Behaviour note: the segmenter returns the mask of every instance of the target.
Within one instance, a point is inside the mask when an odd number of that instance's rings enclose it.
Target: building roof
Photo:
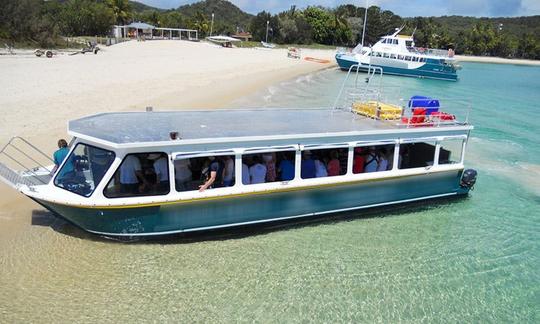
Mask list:
[[[336,135],[354,132],[377,131],[386,130],[391,132],[407,130],[394,124],[370,119],[347,111],[326,109],[259,109],[241,110],[180,111],[158,112],[139,112],[105,113],[70,121],[68,126],[70,132],[73,136],[89,138],[100,141],[105,141],[111,144],[128,144],[169,141],[170,132],[178,132],[181,139],[187,143],[195,141],[216,142],[228,139],[273,137],[278,138],[290,136],[326,136],[332,134]],[[437,131],[432,126],[428,131]]]
[[[130,24],[125,27],[140,29],[155,29],[156,27],[143,22],[134,22]]]

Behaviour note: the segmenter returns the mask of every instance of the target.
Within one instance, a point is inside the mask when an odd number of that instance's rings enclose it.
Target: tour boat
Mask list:
[[[396,30],[393,34],[382,37],[376,44],[371,47],[367,47],[360,44],[356,47],[350,53],[338,52],[336,56],[337,63],[342,70],[347,70],[353,65],[360,65],[361,70],[366,71],[370,67],[381,67],[385,74],[455,81],[458,80],[457,70],[460,68],[455,59],[453,49],[447,51],[438,49],[431,49],[415,47],[413,36],[399,34],[403,27]]]
[[[105,113],[73,120],[68,123],[68,134],[73,138],[69,145],[69,154],[52,174],[49,166],[41,162],[36,167],[17,170],[5,163],[0,163],[0,179],[52,212],[88,232],[111,237],[164,235],[302,218],[442,197],[467,195],[476,181],[476,171],[464,169],[464,152],[473,126],[468,123],[468,112],[460,118],[444,108],[442,99],[416,97],[398,104],[384,102],[380,94],[374,97],[368,88],[345,85],[351,82],[350,69],[339,96],[353,97],[352,101],[336,100],[336,106],[323,109],[279,109],[156,111]],[[0,153],[0,157],[8,156],[22,166],[22,143],[37,152],[42,152],[23,139],[15,138]],[[36,163],[42,154],[24,153]]]

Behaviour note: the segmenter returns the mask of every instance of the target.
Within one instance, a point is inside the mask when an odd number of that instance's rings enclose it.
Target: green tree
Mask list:
[[[333,23],[333,18],[329,12],[320,7],[309,6],[305,9],[303,13],[306,20],[311,27],[313,34],[313,38],[315,42],[322,44],[331,44],[334,38],[333,33],[332,27]]]
[[[107,4],[109,8],[113,11],[115,19],[116,24],[125,25],[132,17],[132,8],[128,0],[107,0]]]

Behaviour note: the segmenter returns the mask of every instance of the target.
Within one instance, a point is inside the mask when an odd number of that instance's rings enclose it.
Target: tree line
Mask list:
[[[255,15],[247,14],[226,0],[207,0],[170,10],[161,10],[126,0],[54,0],[50,1],[34,0],[2,0],[4,4],[0,8],[0,38],[8,41],[37,43],[41,46],[56,46],[61,36],[104,36],[109,35],[113,24],[123,25],[135,21],[143,21],[156,26],[197,29],[203,38],[211,33],[231,35],[239,31],[250,31],[254,41],[266,40],[267,22],[269,41],[280,44],[321,44],[353,47],[361,41],[365,8],[350,5],[341,5],[335,8],[312,6],[302,9],[293,6],[288,10],[275,14],[263,11]],[[365,45],[374,44],[383,35],[392,33],[396,27],[405,26],[403,33],[414,34],[417,47],[444,48],[452,46],[458,54],[481,55],[535,59],[540,59],[540,16],[508,18],[480,18],[455,16],[402,18],[390,11],[372,5],[367,9],[368,13],[365,35]],[[211,18],[212,12],[215,16],[213,24]]]

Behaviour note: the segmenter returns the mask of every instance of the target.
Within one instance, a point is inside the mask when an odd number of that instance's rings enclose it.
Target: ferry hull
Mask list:
[[[152,206],[147,206],[106,208],[98,207],[92,208],[64,205],[38,200],[40,204],[85,230],[93,233],[110,236],[139,236],[162,235],[243,225],[318,215],[420,200],[453,195],[466,194],[469,190],[459,187],[462,171],[448,171],[421,175],[393,178],[384,180],[368,181],[290,191],[250,194],[191,201],[181,201]]]
[[[422,78],[427,78],[452,81],[457,81],[458,79],[457,73],[450,71],[441,71],[438,65],[429,62],[417,69],[408,69],[372,64],[371,67],[379,67],[383,69],[383,73],[386,74],[404,76]],[[337,63],[341,70],[348,71],[351,66],[354,65],[359,64],[358,60],[346,55],[341,54],[337,54],[336,59]],[[363,72],[367,72],[369,67],[368,65],[362,64],[360,62],[359,70]]]

